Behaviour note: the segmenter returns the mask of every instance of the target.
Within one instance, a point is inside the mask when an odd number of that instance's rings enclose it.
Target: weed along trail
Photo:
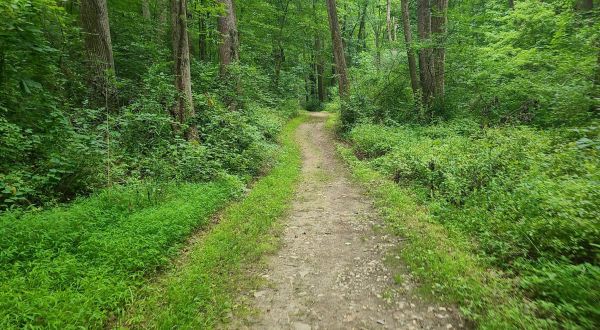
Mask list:
[[[429,303],[418,297],[408,274],[402,271],[398,259],[388,253],[391,247],[398,244],[397,238],[388,236],[378,229],[380,222],[372,204],[350,180],[348,171],[336,155],[334,139],[325,127],[326,113],[312,113],[309,120],[300,125],[296,133],[296,139],[301,146],[302,156],[302,178],[288,218],[284,220],[281,249],[267,259],[267,267],[262,275],[266,280],[266,285],[251,294],[258,311],[245,319],[242,325],[228,325],[233,328],[266,329],[442,329],[459,328],[463,326],[457,312],[452,308]],[[404,275],[392,276],[391,268]]]

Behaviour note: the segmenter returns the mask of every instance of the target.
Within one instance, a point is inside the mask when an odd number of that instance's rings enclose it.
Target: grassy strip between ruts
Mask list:
[[[305,120],[305,116],[301,116],[287,123],[281,135],[282,150],[276,164],[268,175],[257,181],[247,197],[225,209],[218,224],[196,243],[191,245],[182,264],[167,273],[147,288],[138,301],[134,302],[129,311],[118,323],[120,327],[135,327],[167,329],[176,327],[201,329],[212,328],[231,311],[236,289],[244,277],[241,270],[255,262],[266,252],[274,249],[275,241],[271,234],[271,230],[276,221],[282,217],[290,205],[300,173],[301,158],[299,148],[295,142],[293,135],[297,127]]]

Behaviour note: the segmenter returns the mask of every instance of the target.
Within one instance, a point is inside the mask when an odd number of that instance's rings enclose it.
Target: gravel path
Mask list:
[[[298,129],[296,137],[302,149],[303,160],[302,179],[282,236],[282,247],[276,254],[269,257],[266,273],[262,275],[268,282],[267,287],[252,293],[255,306],[260,310],[258,315],[230,327],[250,329],[448,329],[465,327],[454,308],[432,304],[418,297],[409,274],[403,270],[397,256],[390,255],[392,248],[400,243],[397,238],[385,235],[379,228],[380,222],[371,202],[349,178],[348,171],[336,155],[334,139],[324,126],[327,114],[321,113],[312,113],[311,118]],[[394,268],[394,274],[401,273],[394,281],[390,267]],[[393,261],[383,263],[387,257]]]

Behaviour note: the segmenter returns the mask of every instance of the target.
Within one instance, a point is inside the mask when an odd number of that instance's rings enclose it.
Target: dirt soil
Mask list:
[[[355,183],[351,182],[348,170],[336,154],[333,136],[324,126],[327,113],[312,113],[310,119],[299,127],[296,138],[301,147],[303,158],[302,172],[303,176],[289,216],[285,221],[281,248],[266,261],[268,266],[263,276],[268,284],[263,288],[250,294],[255,305],[259,312],[240,323],[229,325],[234,328],[262,329],[448,329],[465,327],[455,307],[440,305],[423,299],[416,293],[414,281],[393,252],[402,239],[388,235],[382,229],[382,221],[369,200]]]

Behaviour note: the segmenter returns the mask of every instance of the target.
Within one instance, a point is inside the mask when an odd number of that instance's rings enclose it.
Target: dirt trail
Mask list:
[[[405,272],[399,279],[400,284],[396,284],[385,258],[392,258],[398,264],[397,257],[389,255],[390,248],[398,244],[396,238],[387,236],[376,228],[381,224],[372,204],[350,180],[348,171],[336,154],[334,141],[324,126],[327,114],[321,113],[312,113],[311,118],[298,129],[296,138],[302,149],[303,161],[302,173],[303,177],[290,214],[285,224],[281,249],[267,260],[268,269],[262,276],[267,279],[268,287],[253,293],[254,302],[260,312],[242,326],[237,325],[233,328],[258,329],[441,329],[461,328],[463,323],[454,309],[425,302],[416,295],[409,275]]]

